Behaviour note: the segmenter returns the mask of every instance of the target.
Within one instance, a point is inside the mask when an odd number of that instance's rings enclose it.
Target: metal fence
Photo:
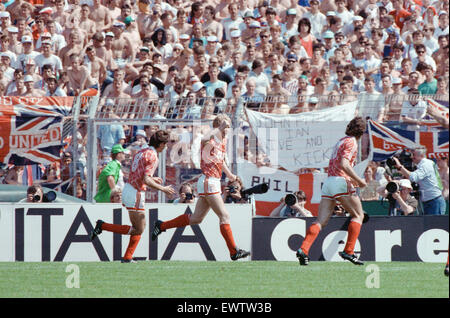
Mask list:
[[[151,128],[168,129],[172,132],[173,141],[160,156],[158,175],[178,187],[183,181],[194,181],[200,173],[198,160],[187,159],[183,154],[192,153],[195,139],[205,129],[211,125],[212,120],[217,113],[226,113],[232,118],[233,128],[240,129],[246,121],[244,108],[277,114],[292,114],[336,107],[352,101],[357,101],[357,114],[377,120],[401,126],[400,116],[403,103],[425,101],[429,99],[448,105],[449,95],[405,95],[360,94],[353,95],[297,96],[293,97],[269,96],[263,99],[251,98],[198,98],[194,96],[176,99],[115,98],[81,97],[76,98],[71,116],[66,119],[64,126],[64,135],[81,136],[86,140],[84,148],[86,159],[85,166],[80,165],[80,152],[73,151],[73,171],[84,170],[86,174],[83,179],[86,183],[86,199],[92,203],[96,190],[96,184],[99,172],[104,164],[98,139],[98,131],[101,126],[121,125],[125,134],[125,146],[131,146],[137,129]],[[237,157],[248,158],[248,152],[257,152],[256,137],[251,131],[244,140],[234,140],[230,160],[234,169]],[[149,191],[148,201],[166,202],[163,193],[156,194]],[[131,158],[128,158],[122,166],[126,177]],[[77,138],[72,138],[72,149],[79,149]],[[76,187],[80,179],[75,178],[71,186]],[[173,150],[182,156],[173,156]],[[173,157],[186,159],[174,161]]]

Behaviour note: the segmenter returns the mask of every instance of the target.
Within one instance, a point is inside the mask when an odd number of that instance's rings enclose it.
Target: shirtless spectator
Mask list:
[[[69,66],[70,64],[70,55],[74,53],[80,54],[80,51],[81,53],[83,49],[83,45],[80,39],[80,32],[76,30],[72,30],[68,36],[67,46],[66,46],[60,50],[58,55],[61,60],[62,64],[65,68]]]
[[[105,61],[96,56],[96,51],[93,46],[88,46],[86,49],[86,54],[83,62],[86,66],[90,72],[90,76],[92,81],[92,85],[97,89],[100,89],[101,85],[106,79],[106,70],[107,72]]]
[[[10,93],[6,95],[8,96],[24,96],[24,95],[26,92],[26,88],[24,84],[24,80],[22,76],[21,78],[18,78],[15,82],[15,90]]]
[[[119,68],[123,68],[126,64],[126,63],[130,63],[134,62],[135,54],[134,47],[129,38],[125,34],[124,36],[125,25],[123,22],[117,21],[113,23],[112,31],[114,34],[114,38],[111,44],[112,54],[114,60]]]
[[[93,1],[92,9],[89,15],[90,19],[95,22],[95,27],[96,31],[102,32],[106,32],[110,29],[112,25],[112,21],[113,21],[111,16],[110,11],[107,7],[103,5],[101,0],[93,0],[92,3]]]
[[[24,78],[24,83],[26,90],[24,94],[22,96],[40,97],[45,95],[45,92],[42,90],[38,89],[34,87],[34,78],[30,75],[26,75]]]
[[[53,19],[57,22],[64,28],[66,23],[69,19],[70,13],[67,11],[65,11],[65,0],[55,0],[55,5],[54,10],[52,16]]]
[[[95,33],[96,31],[96,23],[92,20],[90,18],[91,9],[90,9],[89,5],[85,3],[85,4],[81,5],[81,13],[79,27],[83,30],[84,30],[89,40]]]
[[[74,53],[70,55],[71,65],[67,69],[67,73],[69,80],[69,96],[78,96],[84,90],[91,87],[94,84],[90,76],[90,73],[87,67],[81,64],[81,60],[78,54]]]
[[[125,74],[123,70],[117,70],[115,74],[113,82],[105,89],[103,96],[107,98],[130,98],[130,95],[124,92],[128,85],[124,82],[124,78]]]

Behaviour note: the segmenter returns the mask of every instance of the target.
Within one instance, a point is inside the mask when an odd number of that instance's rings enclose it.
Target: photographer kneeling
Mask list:
[[[389,215],[410,215],[414,214],[418,204],[417,200],[411,195],[413,188],[411,182],[407,179],[402,179],[389,182],[384,186],[379,187],[377,190],[380,195],[388,199],[390,204],[390,208]]]
[[[270,216],[277,217],[302,217],[300,216],[307,217],[313,217],[312,213],[304,207],[306,202],[306,196],[304,191],[300,190],[292,194],[288,194],[280,200],[281,204],[271,212]]]
[[[224,189],[223,196],[224,203],[247,203],[247,200],[244,199],[241,194],[241,190],[243,189],[243,185],[242,180],[238,176],[233,182],[229,181],[226,188]]]
[[[173,203],[188,203],[186,204],[194,203],[195,199],[195,197],[193,189],[191,184],[187,182],[185,182],[180,186],[179,193],[180,197],[174,200]]]

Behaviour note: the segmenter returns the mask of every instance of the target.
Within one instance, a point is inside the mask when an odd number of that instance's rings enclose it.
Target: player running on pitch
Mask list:
[[[124,263],[134,262],[132,257],[146,226],[145,211],[144,207],[145,201],[145,193],[147,186],[157,190],[162,191],[168,195],[173,195],[176,191],[170,186],[163,186],[161,177],[152,177],[159,163],[158,154],[164,150],[169,139],[169,132],[162,130],[158,130],[151,137],[149,143],[149,147],[141,150],[133,156],[130,171],[128,183],[126,183],[122,192],[122,204],[127,208],[132,226],[126,225],[110,224],[98,219],[95,229],[90,235],[92,240],[104,230],[125,235],[130,235],[130,241],[122,261]]]
[[[199,196],[194,212],[190,217],[188,214],[183,214],[171,220],[163,222],[159,220],[155,222],[152,234],[152,240],[155,240],[158,235],[168,229],[175,228],[184,227],[188,225],[200,224],[211,208],[219,217],[220,231],[225,240],[230,253],[232,261],[249,256],[250,252],[241,249],[237,247],[233,237],[230,225],[230,218],[229,214],[226,210],[221,194],[221,186],[220,181],[223,170],[230,181],[234,181],[236,177],[229,169],[224,161],[226,150],[226,135],[231,126],[231,122],[228,116],[220,113],[213,121],[213,128],[207,135],[202,138],[201,145],[201,166],[202,174],[197,183],[197,189]]]
[[[309,261],[308,254],[311,246],[317,237],[322,228],[327,224],[329,219],[332,214],[337,201],[339,201],[347,212],[349,212],[352,218],[348,226],[348,236],[344,251],[339,253],[342,258],[351,262],[356,265],[364,265],[354,253],[354,246],[359,235],[364,216],[361,202],[358,196],[354,195],[356,191],[354,186],[361,187],[365,187],[366,183],[364,179],[360,178],[353,169],[357,153],[357,147],[358,141],[364,133],[366,125],[364,120],[360,117],[356,117],[349,122],[346,128],[345,137],[341,138],[335,146],[329,163],[328,172],[328,176],[322,187],[322,197],[319,207],[317,220],[308,228],[305,239],[302,244],[296,255],[299,260],[300,265],[308,265]]]

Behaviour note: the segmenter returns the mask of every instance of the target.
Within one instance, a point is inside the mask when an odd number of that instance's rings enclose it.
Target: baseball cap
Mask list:
[[[10,13],[7,11],[3,11],[1,12],[0,13],[0,18],[3,18],[10,17]]]
[[[26,61],[26,65],[35,65],[35,63],[34,59],[30,57],[30,59],[29,57]]]
[[[195,82],[192,86],[193,91],[196,92],[197,92],[204,87],[205,87],[203,83],[199,81],[200,82]]]
[[[406,179],[403,179],[399,180],[399,183],[400,187],[405,188],[407,188],[412,189],[412,185],[410,180]]]
[[[124,28],[126,26],[125,23],[118,21],[117,21],[113,23],[114,28],[115,27]]]
[[[7,28],[7,31],[11,33],[18,33],[18,28],[14,26],[11,26]]]
[[[249,26],[249,28],[260,28],[261,26],[259,22],[257,21],[252,21]]]
[[[121,144],[117,144],[112,147],[111,152],[112,154],[121,153],[119,152],[129,153],[129,151],[124,149]]]
[[[140,48],[140,51],[143,51],[150,52],[149,48],[144,46]]]
[[[187,40],[191,37],[189,35],[185,34],[181,34],[179,37],[179,39],[183,40]]]
[[[286,15],[297,15],[297,12],[295,8],[289,8],[286,13]]]
[[[328,30],[324,32],[322,36],[323,39],[333,39],[334,37],[334,33],[332,31]]]
[[[329,17],[336,16],[336,13],[333,11],[327,11],[326,16]]]
[[[393,77],[392,80],[392,84],[402,84],[402,79],[398,77]]]
[[[293,53],[289,53],[287,56],[287,60],[294,59],[296,62],[298,59],[297,55]]]
[[[253,18],[254,18],[254,17],[253,13],[249,10],[245,12],[243,16],[243,18],[249,18],[247,17]]]
[[[144,130],[140,129],[138,131],[137,129],[136,136],[142,136],[146,138],[147,136]]]
[[[230,33],[231,37],[239,37],[241,36],[241,32],[239,30],[235,30]]]
[[[318,99],[317,97],[310,97],[308,101],[309,103],[313,104],[317,104],[319,100]]]
[[[208,36],[207,38],[207,42],[218,42],[218,40],[217,36]]]
[[[45,14],[43,13],[51,14],[53,13],[53,9],[50,7],[46,7],[39,11],[39,14]]]
[[[31,37],[29,36],[25,36],[27,35],[23,36],[22,35],[21,42],[24,43],[32,43],[33,41]]]
[[[34,82],[34,80],[32,76],[31,75],[27,75],[24,77],[24,81],[25,83],[28,82]]]
[[[43,46],[43,44],[50,44],[51,46],[52,42],[49,40],[45,40],[41,42]]]
[[[115,37],[115,36],[113,32],[107,32],[105,35],[105,37],[110,36],[111,37]]]
[[[44,37],[46,37],[51,38],[51,34],[48,32],[44,32],[41,34],[41,38]]]
[[[175,48],[173,49],[177,48],[181,50],[184,50],[183,44],[182,46],[180,43],[175,43],[177,44],[174,44],[173,48]]]
[[[128,16],[124,19],[124,23],[127,25],[131,24],[130,23],[135,21],[135,18],[132,16]]]

